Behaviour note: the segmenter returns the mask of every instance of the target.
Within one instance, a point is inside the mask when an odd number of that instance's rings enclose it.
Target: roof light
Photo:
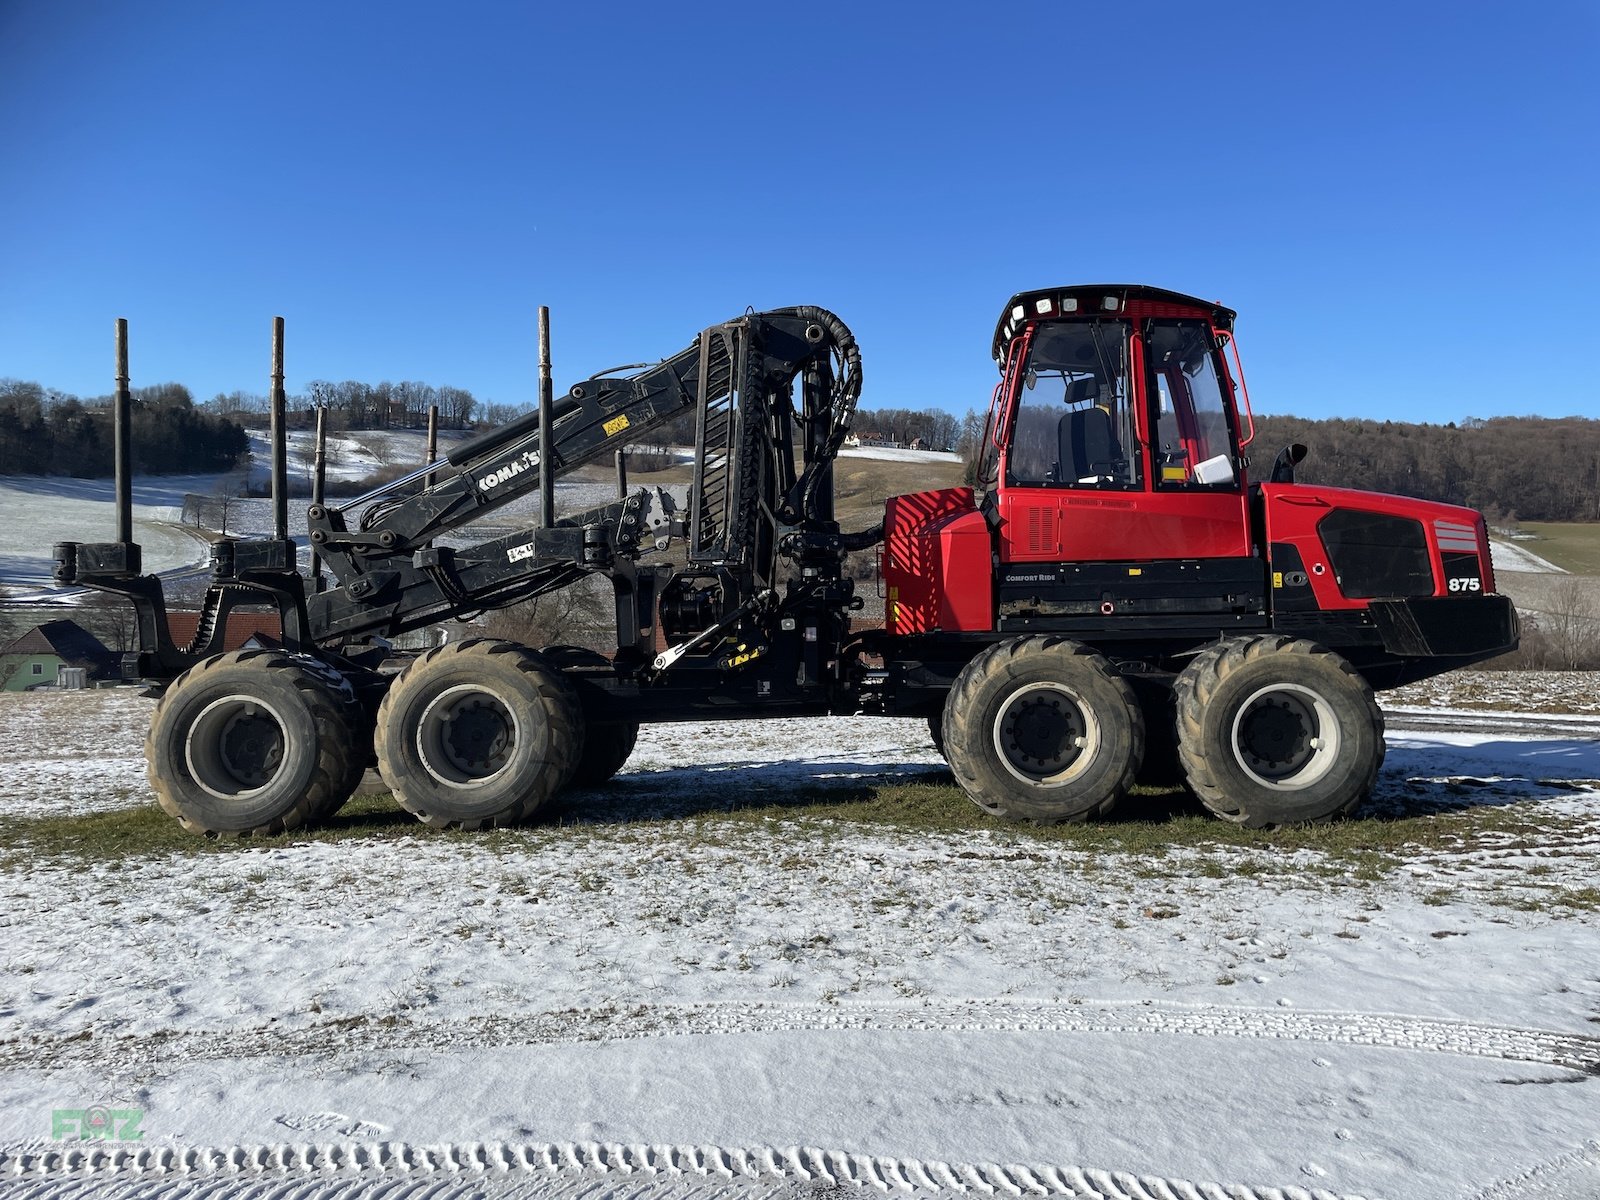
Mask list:
[[[1119,307],[1119,298],[1113,295],[1108,295],[1103,298],[1102,305],[1105,311],[1116,311]]]
[[[1053,310],[1053,301],[1049,298],[1043,298],[1035,301],[1035,308],[1037,312],[1042,315],[1050,314]]]
[[[1011,313],[1013,321],[1020,322],[1026,318],[1026,309],[1023,305],[1018,305],[1013,308]]]
[[[1062,312],[1077,312],[1079,305],[1078,299],[1074,297],[1062,298],[1061,305]]]

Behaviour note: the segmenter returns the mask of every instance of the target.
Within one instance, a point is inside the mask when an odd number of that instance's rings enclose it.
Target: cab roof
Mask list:
[[[1082,284],[1040,289],[1018,293],[1007,302],[998,320],[992,347],[994,359],[1003,366],[1010,341],[1027,322],[1038,319],[1099,316],[1108,318],[1125,314],[1131,302],[1193,310],[1193,315],[1208,317],[1217,328],[1231,330],[1236,313],[1216,302],[1146,285],[1128,284]]]

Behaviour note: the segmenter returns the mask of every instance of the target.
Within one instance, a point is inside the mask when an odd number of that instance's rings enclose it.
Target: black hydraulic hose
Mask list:
[[[871,528],[854,533],[844,533],[840,535],[840,544],[842,549],[847,552],[853,552],[867,549],[882,542],[884,538],[884,526],[881,522]]]
[[[848,433],[862,386],[861,357],[858,343],[847,325],[833,312],[819,307],[803,305],[775,311],[769,315],[792,315],[817,326],[824,335],[819,341],[839,357],[839,370],[834,381],[834,393],[829,414],[832,424],[821,458],[812,462],[802,482],[799,509],[804,519],[814,519],[818,491],[826,477],[823,467],[836,459]]]

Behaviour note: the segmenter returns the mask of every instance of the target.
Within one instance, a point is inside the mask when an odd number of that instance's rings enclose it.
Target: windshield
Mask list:
[[[1140,484],[1140,462],[1130,403],[1127,368],[1129,327],[1125,321],[1044,323],[1033,334],[1019,398],[1008,460],[1008,483],[1024,485],[1135,487]]]
[[[1200,321],[1151,321],[1146,344],[1157,402],[1156,441],[1156,476],[1160,485],[1181,486],[1193,483],[1196,465],[1219,456],[1233,457],[1235,450],[1223,392],[1216,365],[1216,348],[1210,329]]]

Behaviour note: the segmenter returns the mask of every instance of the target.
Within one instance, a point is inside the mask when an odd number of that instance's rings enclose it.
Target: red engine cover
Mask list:
[[[973,489],[964,487],[890,497],[886,502],[884,540],[880,566],[886,589],[886,631],[898,635],[957,630],[984,630],[993,629],[994,597],[991,541],[987,522],[975,507]]]
[[[1339,510],[1376,513],[1415,521],[1423,527],[1432,574],[1432,595],[1449,595],[1442,552],[1472,550],[1479,558],[1477,590],[1492,593],[1495,586],[1484,519],[1473,509],[1407,497],[1328,486],[1268,483],[1262,486],[1268,544],[1290,543],[1298,549],[1319,609],[1328,610],[1365,608],[1367,600],[1345,595],[1336,579],[1318,525],[1326,516]]]

